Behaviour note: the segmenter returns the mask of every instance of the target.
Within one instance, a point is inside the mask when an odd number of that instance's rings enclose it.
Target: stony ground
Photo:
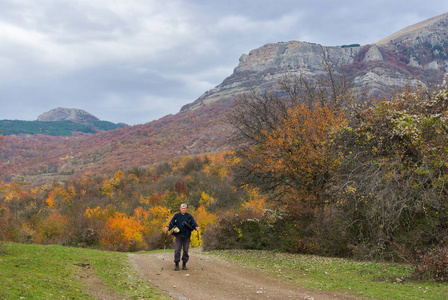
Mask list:
[[[165,254],[165,260],[163,260],[163,253],[151,254],[130,254],[130,260],[141,275],[146,281],[162,290],[173,299],[193,299],[197,300],[204,299],[239,299],[317,299],[357,299],[349,296],[327,292],[308,290],[286,281],[269,278],[260,271],[250,269],[209,256],[199,252],[198,248],[191,249],[190,261],[187,265],[188,270],[174,271],[173,253]]]

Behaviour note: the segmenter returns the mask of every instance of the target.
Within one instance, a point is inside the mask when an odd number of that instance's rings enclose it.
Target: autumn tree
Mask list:
[[[107,220],[106,225],[102,234],[101,244],[104,248],[108,250],[121,251],[135,251],[142,248],[144,242],[143,239],[143,226],[132,216],[128,216],[123,213],[117,212]]]
[[[324,55],[323,60],[327,73],[318,78],[308,78],[302,74],[298,76],[286,76],[279,81],[277,91],[259,93],[254,91],[241,97],[236,103],[234,109],[227,117],[234,130],[235,153],[233,170],[237,181],[241,186],[250,185],[259,188],[261,192],[269,195],[271,203],[286,213],[277,224],[276,233],[269,233],[273,236],[281,236],[283,241],[270,240],[271,246],[276,244],[283,249],[316,253],[319,246],[315,239],[319,231],[319,226],[330,210],[326,189],[333,172],[337,169],[339,161],[334,159],[331,150],[332,135],[346,123],[345,117],[348,104],[353,100],[344,76]],[[249,227],[255,224],[248,222]],[[285,223],[289,229],[285,231]]]
[[[158,205],[146,210],[142,209],[144,208],[138,207],[134,212],[134,217],[142,226],[143,239],[148,249],[156,249],[163,248],[163,244],[165,241],[165,235],[164,228],[169,222],[172,216],[170,209]]]
[[[300,205],[305,203],[312,207],[323,204],[321,196],[325,181],[335,164],[327,154],[326,142],[329,134],[339,126],[344,124],[343,116],[336,116],[327,105],[322,106],[318,102],[311,110],[305,105],[298,105],[287,110],[289,117],[280,119],[278,125],[270,131],[263,129],[258,139],[260,144],[251,148],[240,149],[237,153],[242,159],[238,167],[242,178],[246,178],[247,182],[254,183],[259,186],[266,192],[268,192],[285,205],[291,213],[298,212]]]
[[[288,207],[289,213],[297,213],[301,210],[298,206],[305,204],[311,207],[322,204],[321,190],[334,164],[326,154],[328,137],[339,126],[344,125],[344,107],[351,100],[349,89],[344,77],[323,53],[323,65],[326,70],[326,74],[317,78],[309,78],[303,75],[297,76],[285,76],[278,84],[278,91],[259,93],[254,91],[250,94],[243,95],[237,102],[232,112],[228,114],[228,120],[234,129],[234,139],[237,161],[234,170],[238,180],[243,184],[252,184],[260,188]]]
[[[333,184],[328,195],[333,198],[337,208],[335,223],[337,228],[339,241],[346,239],[345,243],[353,245],[355,251],[363,251],[365,255],[380,255],[389,245],[386,240],[401,243],[411,250],[420,249],[443,242],[447,235],[448,207],[448,90],[432,94],[422,91],[407,90],[388,100],[381,101],[372,106],[361,108],[354,114],[348,125],[340,128],[338,135],[334,140],[334,157],[341,161],[337,175],[332,178]]]

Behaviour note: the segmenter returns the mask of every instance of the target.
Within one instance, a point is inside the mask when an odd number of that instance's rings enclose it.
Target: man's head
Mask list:
[[[187,204],[183,203],[182,205],[181,203],[180,210],[181,214],[185,214],[187,210]]]

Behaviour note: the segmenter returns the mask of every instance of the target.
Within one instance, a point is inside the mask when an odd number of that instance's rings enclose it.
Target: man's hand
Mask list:
[[[195,230],[198,231],[199,231],[199,227],[196,227]]]
[[[167,227],[169,226],[165,227],[165,231],[168,232],[169,231],[169,227]]]

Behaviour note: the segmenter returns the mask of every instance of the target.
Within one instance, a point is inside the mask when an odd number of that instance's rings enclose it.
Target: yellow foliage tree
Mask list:
[[[98,205],[96,208],[87,208],[85,214],[86,215],[89,228],[96,234],[97,234],[101,235],[104,231],[107,222],[111,216],[115,213],[115,209],[113,207],[109,206],[108,205],[105,209],[101,209]]]
[[[20,184],[21,183],[15,182],[10,184],[5,184],[0,191],[1,192],[3,193],[3,196],[6,202],[13,201],[17,200],[27,195],[29,193],[28,192],[24,190]]]
[[[116,212],[113,216],[109,217],[109,218],[104,229],[100,243],[105,249],[115,251],[135,251],[143,248],[143,226],[133,217],[128,216],[123,213]]]
[[[116,171],[113,177],[108,179],[103,180],[102,193],[105,195],[112,195],[114,191],[118,189],[125,178],[124,174],[121,170],[117,170],[119,171]]]
[[[194,217],[199,226],[200,230],[200,232],[202,232],[206,231],[209,226],[217,223],[217,217],[216,215],[212,213],[207,211],[204,205],[201,205],[198,209],[196,213],[194,213],[195,217]],[[191,238],[191,245],[192,247],[196,247],[200,245],[201,244],[202,246],[202,241],[203,240],[199,241],[198,236],[198,232],[194,230],[192,233]]]
[[[147,248],[151,249],[160,248],[163,239],[164,231],[165,226],[167,225],[171,217],[171,213],[170,209],[158,205],[145,211],[142,207],[137,207],[134,211],[134,216],[137,221],[143,226],[142,232],[144,241],[145,241]]]
[[[202,192],[201,197],[199,203],[201,205],[208,206],[214,202],[214,198],[206,193],[204,192]]]
[[[261,195],[258,191],[258,190],[254,188],[250,188],[247,192],[248,192],[249,198],[247,201],[242,204],[242,209],[247,212],[251,212],[252,214],[256,216],[260,216],[264,214],[264,212],[267,207],[267,196],[265,195]]]

